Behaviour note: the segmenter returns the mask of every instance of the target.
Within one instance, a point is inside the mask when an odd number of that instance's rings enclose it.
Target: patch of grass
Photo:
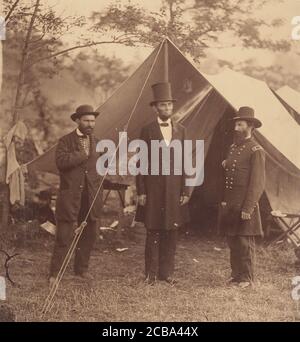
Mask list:
[[[254,288],[242,290],[235,287],[227,287],[224,282],[230,273],[229,262],[229,252],[224,242],[216,239],[193,237],[180,237],[176,257],[176,278],[180,281],[176,287],[170,287],[167,283],[159,282],[154,286],[145,285],[143,281],[144,261],[144,245],[145,233],[143,228],[137,228],[130,234],[135,238],[122,241],[124,246],[130,248],[122,253],[115,252],[115,245],[107,249],[103,243],[97,245],[91,258],[90,271],[96,279],[90,283],[73,279],[71,265],[62,281],[55,299],[53,308],[45,317],[41,317],[41,309],[48,292],[46,279],[51,255],[51,244],[46,244],[43,249],[37,247],[33,252],[27,249],[20,251],[21,255],[11,264],[11,275],[21,287],[8,287],[9,304],[14,308],[18,321],[131,321],[195,321],[199,322],[212,321],[295,321],[295,305],[291,298],[291,279],[298,274],[293,265],[295,258],[290,245],[283,245],[268,249],[258,248],[257,255],[257,277],[260,282]]]

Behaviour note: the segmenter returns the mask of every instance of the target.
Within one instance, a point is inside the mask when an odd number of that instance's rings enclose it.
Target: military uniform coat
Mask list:
[[[56,219],[59,221],[77,222],[81,201],[82,192],[85,186],[87,187],[89,205],[91,203],[101,182],[102,178],[96,171],[96,162],[100,155],[100,154],[96,152],[96,145],[99,140],[92,135],[90,137],[90,152],[89,157],[85,152],[79,141],[79,138],[75,129],[74,131],[60,139],[56,151],[56,164],[59,171],[60,179],[60,187],[56,204]],[[94,205],[89,217],[92,220],[96,220],[100,218],[102,205],[102,193],[100,190]]]
[[[228,155],[225,162],[223,202],[227,205],[220,207],[221,225],[221,231],[226,235],[233,236],[237,235],[252,236],[256,236],[263,235],[263,233],[258,202],[264,190],[265,180],[265,153],[263,149],[253,138],[245,139],[241,144],[231,144]],[[241,220],[241,211],[251,214],[251,220]]]
[[[148,230],[158,230],[163,229],[170,230],[175,229],[183,224],[184,219],[183,214],[185,209],[180,204],[180,195],[188,195],[187,187],[185,185],[185,180],[184,167],[182,166],[182,175],[174,175],[174,156],[171,148],[170,168],[171,172],[170,175],[162,175],[161,167],[158,175],[151,175],[151,140],[164,141],[158,121],[156,120],[146,126],[142,130],[140,139],[146,142],[148,149],[148,175],[139,175],[136,177],[137,193],[139,195],[145,194],[147,198],[145,207],[138,207],[137,216],[137,221],[143,221]],[[185,128],[181,125],[172,121],[172,138],[171,143],[175,140],[180,140],[182,144],[182,150],[183,152],[183,144],[185,137]],[[169,148],[165,143],[163,148],[167,149]],[[160,156],[159,164],[162,165]],[[184,159],[182,152],[182,164]]]

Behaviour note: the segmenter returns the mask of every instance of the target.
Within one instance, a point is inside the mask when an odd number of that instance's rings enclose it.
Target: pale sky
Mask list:
[[[81,15],[89,15],[93,11],[98,11],[103,9],[113,2],[112,0],[62,0],[64,1],[58,0],[45,0],[50,4],[54,4],[59,8],[66,11],[66,13]],[[142,0],[131,0],[131,3],[137,4],[143,7],[148,10],[152,11],[156,11],[160,8],[161,4],[161,0],[152,0],[148,1]],[[128,1],[121,0],[120,3],[127,3]]]

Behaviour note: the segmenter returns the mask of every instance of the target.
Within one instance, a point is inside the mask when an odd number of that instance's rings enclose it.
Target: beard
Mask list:
[[[245,131],[235,131],[234,134],[234,139],[233,137],[234,143],[239,144],[245,140],[247,136],[247,132]]]
[[[160,113],[159,116],[162,121],[166,121],[171,118],[172,115],[164,113]]]
[[[85,135],[91,135],[93,132],[93,128],[89,127],[85,127],[87,128],[80,128],[80,131]]]

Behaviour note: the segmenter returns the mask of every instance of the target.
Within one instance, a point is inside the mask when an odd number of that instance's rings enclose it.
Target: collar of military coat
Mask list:
[[[242,141],[238,143],[234,142],[233,145],[239,146],[243,144],[247,144],[248,142],[253,141],[253,137],[252,136],[250,137],[242,140]]]

